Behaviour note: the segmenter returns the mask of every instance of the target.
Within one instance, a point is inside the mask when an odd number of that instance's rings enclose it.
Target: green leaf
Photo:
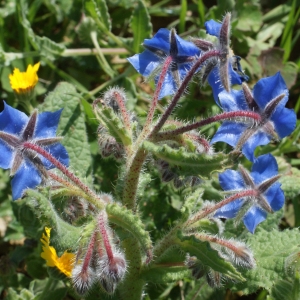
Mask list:
[[[76,175],[82,179],[87,180],[91,183],[92,181],[91,174],[91,156],[88,143],[85,122],[85,117],[81,103],[81,98],[74,86],[63,81],[62,83],[58,84],[54,91],[48,94],[44,102],[40,107],[40,111],[55,111],[63,108],[57,132],[58,134],[64,137],[62,143],[67,149],[70,159],[70,164],[76,171]]]
[[[280,182],[282,183],[281,187],[283,190],[287,199],[292,199],[296,197],[300,194],[300,170],[296,168],[291,168],[291,169],[288,174],[285,175],[280,178]]]
[[[275,285],[273,287],[271,293],[272,298],[274,298],[274,300],[283,300],[281,299],[290,300],[294,300],[298,298],[294,298],[293,295],[292,290],[293,292],[293,287],[292,283],[286,280],[279,280],[281,281],[277,281]]]
[[[243,290],[243,293],[248,294],[255,292],[258,288],[264,288],[270,292],[274,284],[278,281],[286,279],[285,266],[285,259],[290,255],[300,249],[299,243],[300,237],[300,233],[298,229],[294,229],[292,230],[287,230],[280,232],[276,230],[269,231],[261,230],[252,235],[248,235],[247,243],[253,251],[257,266],[256,268],[245,272],[243,275],[246,279],[246,283],[238,283],[232,288],[237,291]]]
[[[203,265],[210,267],[214,270],[221,273],[225,276],[231,279],[240,281],[244,281],[242,274],[236,270],[234,266],[220,257],[217,251],[211,248],[208,242],[202,242],[197,239],[193,236],[183,236],[179,231],[177,235],[179,240],[176,242],[183,250],[187,252],[192,256],[196,256],[200,260]]]
[[[158,146],[151,142],[145,141],[143,144],[144,149],[148,151],[158,158],[159,158],[167,162],[172,166],[176,166],[180,167],[181,175],[196,175],[202,178],[209,178],[213,172],[220,172],[224,171],[226,167],[230,166],[229,161],[225,154],[221,153],[217,153],[212,156],[207,155],[203,154],[191,153],[187,152],[184,148],[174,149],[167,145]]]
[[[144,40],[144,39],[149,38],[152,32],[152,25],[150,20],[150,16],[146,7],[143,1],[139,0],[137,5],[134,10],[133,13],[131,21],[131,26],[133,33],[134,40],[133,41],[133,51],[136,53],[141,52],[142,48],[141,45]]]
[[[109,217],[109,221],[115,224],[128,231],[138,240],[145,252],[150,253],[152,249],[152,242],[148,231],[145,230],[145,226],[140,218],[135,214],[133,214],[131,210],[126,209],[126,208],[116,204],[109,204],[105,207]]]
[[[116,114],[115,113],[111,107],[104,105],[103,105],[96,107],[98,108],[95,112],[97,118],[100,123],[106,127],[111,135],[115,138],[117,142],[121,143],[126,146],[130,145],[132,143],[131,136],[131,135],[127,130],[124,125],[120,117]]]
[[[85,0],[85,8],[89,15],[96,21],[96,20],[102,23],[108,31],[111,31],[111,24],[110,17],[107,6],[105,0]]]
[[[238,0],[236,4],[236,8],[238,12],[238,21],[237,25],[235,29],[237,29],[241,31],[249,31],[256,32],[260,29],[262,22],[262,14],[259,5],[254,4],[250,3],[245,3],[245,1],[243,0]]]
[[[157,284],[171,283],[175,281],[181,280],[189,276],[190,271],[184,266],[169,266],[172,264],[154,264],[156,265],[152,265],[150,269],[140,275],[146,282],[158,283]]]
[[[185,31],[185,27],[187,11],[187,0],[181,0],[181,9],[180,16],[179,29],[179,33],[183,33]]]
[[[77,228],[62,220],[54,208],[52,204],[49,200],[49,193],[46,198],[46,196],[34,190],[26,190],[26,196],[24,199],[17,201],[18,203],[20,213],[25,213],[28,208],[35,214],[34,220],[39,219],[39,223],[44,227],[46,226],[52,228],[51,235],[51,244],[59,245],[63,251],[69,249],[76,250],[77,243],[81,234],[81,228]],[[20,216],[20,221],[24,227],[28,227],[28,219],[24,220],[23,215]],[[39,236],[38,239],[40,238],[38,229],[36,235]],[[45,190],[44,193],[48,193]]]
[[[37,44],[39,49],[40,55],[50,60],[54,60],[59,57],[60,57],[66,48],[63,44],[59,44],[54,42],[48,38],[43,36],[44,37],[35,36],[36,45]]]

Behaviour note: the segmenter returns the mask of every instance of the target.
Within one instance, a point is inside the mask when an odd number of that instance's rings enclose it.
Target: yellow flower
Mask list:
[[[37,84],[38,80],[37,72],[40,66],[40,62],[39,62],[34,65],[35,66],[29,65],[27,68],[26,72],[20,72],[19,68],[14,68],[13,72],[14,73],[9,75],[10,83],[13,90],[18,94],[28,93],[32,91],[36,84]]]
[[[42,247],[43,251],[40,256],[46,260],[46,262],[47,266],[52,267],[56,267],[63,273],[68,277],[71,277],[71,273],[72,271],[75,258],[75,256],[73,253],[69,253],[65,251],[61,257],[58,257],[56,251],[54,247],[50,246],[50,234],[51,228],[45,227],[46,236],[43,232],[42,238],[40,239],[42,243],[44,246]]]

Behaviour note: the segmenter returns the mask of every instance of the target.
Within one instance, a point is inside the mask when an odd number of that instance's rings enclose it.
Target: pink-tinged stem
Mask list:
[[[194,233],[195,237],[196,237],[202,241],[206,241],[218,244],[227,248],[231,250],[235,253],[239,253],[240,251],[240,247],[238,247],[233,243],[227,240],[222,239],[212,236],[211,236],[204,234],[200,234]]]
[[[115,91],[114,91],[113,95],[114,95],[116,102],[117,102],[121,112],[123,119],[125,127],[130,131],[131,131],[131,126],[130,117],[127,111],[123,98],[119,92]]]
[[[207,207],[197,213],[188,220],[185,225],[186,227],[193,224],[194,223],[201,219],[206,217],[219,209],[224,206],[238,199],[240,199],[246,197],[254,197],[258,195],[258,192],[255,190],[247,190],[235,194],[219,202],[214,205],[210,206]]]
[[[82,267],[82,273],[86,273],[90,264],[94,248],[94,246],[96,238],[96,231],[94,231],[90,239],[86,254],[84,258],[83,264]]]
[[[258,123],[261,122],[261,115],[257,113],[250,111],[233,111],[231,112],[225,112],[220,114],[185,126],[180,127],[174,130],[167,131],[156,134],[157,135],[152,137],[156,141],[166,140],[174,137],[175,136],[198,128],[215,122],[222,121],[229,119],[240,118],[247,118],[252,120]]]
[[[102,200],[87,186],[76,176],[70,171],[69,171],[67,167],[60,162],[49,153],[39,146],[28,142],[25,142],[21,145],[25,148],[33,150],[44,157],[49,161],[57,168],[66,176],[72,181],[74,182],[77,187],[79,187],[82,191],[88,195],[93,199],[98,200],[93,203],[94,204],[99,208],[104,208],[104,204]]]
[[[191,68],[183,80],[181,84],[173,98],[170,104],[161,117],[159,121],[154,128],[150,136],[151,137],[157,134],[165,123],[168,118],[177,104],[180,98],[183,94],[189,83],[192,78],[197,71],[200,66],[208,59],[216,56],[220,56],[220,51],[216,50],[212,50],[205,53],[200,57],[198,59],[195,63]]]
[[[165,60],[159,77],[154,94],[149,111],[147,117],[144,128],[148,129],[148,128],[151,123],[152,122],[156,107],[158,103],[159,96],[167,73],[170,65],[172,62],[172,57],[170,56],[168,56]]]
[[[107,222],[105,217],[103,213],[100,213],[98,217],[98,222],[99,230],[101,234],[104,246],[108,257],[109,261],[112,261],[114,257],[112,249],[110,243],[107,231]]]

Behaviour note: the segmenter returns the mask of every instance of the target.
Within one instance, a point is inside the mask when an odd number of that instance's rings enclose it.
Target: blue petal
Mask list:
[[[261,145],[265,145],[269,143],[271,139],[271,137],[264,132],[258,131],[249,138],[242,148],[242,152],[246,157],[248,159],[253,162],[254,162],[255,159],[254,154],[255,148]]]
[[[200,54],[200,50],[191,42],[187,41],[176,35],[176,38],[178,50],[178,56],[199,56]]]
[[[224,92],[224,88],[221,82],[218,67],[215,67],[210,73],[208,76],[207,80],[210,86],[212,87],[214,99],[216,103],[220,106],[219,101],[219,95],[223,90]],[[235,84],[239,84],[240,85],[246,80],[248,80],[248,77],[244,75],[243,76],[238,74],[238,73],[233,70],[231,63],[229,63],[228,68],[229,68],[230,80],[231,85]],[[246,100],[242,101],[245,102],[245,101]]]
[[[163,51],[167,54],[169,54],[170,50],[170,32],[168,29],[162,28],[154,35],[155,36],[151,39],[145,39],[143,43],[145,45],[151,47],[155,47],[153,48],[159,49]]]
[[[219,95],[224,89],[219,76],[219,72],[217,67],[215,67],[210,73],[207,78],[207,81],[212,88],[213,94],[214,99],[217,105],[220,106],[218,94]]]
[[[236,200],[224,206],[215,212],[214,217],[225,218],[234,218],[237,214],[241,207],[243,203],[243,200],[239,199]]]
[[[27,115],[20,111],[12,107],[5,103],[5,100],[4,103],[4,109],[0,114],[0,131],[5,131],[3,132],[19,135],[22,130],[27,123],[29,119]]]
[[[8,169],[11,167],[13,156],[13,152],[11,148],[10,148],[4,143],[0,140],[0,154],[1,152],[0,159],[0,167],[4,169]]]
[[[294,110],[285,108],[280,111],[276,109],[276,110],[271,117],[271,119],[273,122],[276,131],[280,138],[286,137],[287,136],[295,130],[296,124],[297,119]]]
[[[30,188],[34,188],[40,184],[42,180],[40,175],[38,171],[33,166],[31,163],[25,161],[21,166],[15,175],[11,182],[12,188],[12,194],[13,200],[15,200],[22,197],[22,196],[26,189]]]
[[[62,110],[61,108],[60,110],[53,112],[44,112],[38,115],[38,117],[36,125],[34,134],[34,138],[45,138],[54,137],[56,136],[56,132],[60,117]]]
[[[70,165],[69,164],[69,156],[66,149],[65,148],[62,144],[58,143],[56,144],[54,144],[48,147],[44,147],[44,149],[48,152],[60,162],[66,166]],[[41,156],[40,157],[42,161],[42,162],[46,169],[51,169],[56,167],[45,158]]]
[[[241,135],[246,128],[246,125],[241,123],[225,122],[219,127],[219,129],[218,130],[211,141],[211,144],[221,141],[226,143],[234,147],[237,143]]]
[[[146,50],[140,54],[137,54],[127,59],[139,73],[146,77],[148,76],[162,63],[160,58],[158,57],[152,52],[148,50]]]
[[[255,206],[253,206],[248,210],[243,219],[245,225],[248,230],[253,234],[257,225],[265,220],[267,216],[267,213],[259,208]]]
[[[245,188],[245,184],[240,173],[236,171],[232,170],[229,169],[219,175],[219,181],[221,186],[225,191],[230,190],[241,190]]]
[[[270,154],[266,154],[258,157],[255,161],[252,167],[251,175],[254,180],[255,184],[259,184],[265,180],[277,175],[278,175],[278,166],[275,158]]]
[[[170,72],[167,72],[165,77],[163,83],[160,93],[159,98],[160,99],[166,96],[174,94],[177,89],[176,86],[175,82],[173,78],[173,77]],[[158,78],[158,77],[157,76],[155,81],[157,84]]]
[[[277,211],[281,209],[282,208],[284,204],[285,198],[284,194],[281,188],[280,189],[281,184],[279,183],[275,183],[264,193],[265,197],[269,203],[273,211]]]
[[[219,37],[220,30],[222,25],[222,23],[217,22],[214,20],[210,20],[206,22],[205,21],[205,25],[206,31],[207,33],[214,36]]]
[[[282,77],[279,72],[273,76],[261,79],[257,82],[253,89],[253,95],[256,102],[261,109],[265,108],[266,105],[274,98],[284,93],[286,94],[286,98],[282,100],[280,104],[281,107],[285,106],[285,105],[288,100],[288,91],[285,83]]]
[[[244,110],[248,110],[248,106],[245,100],[244,95],[242,91],[232,90],[229,94],[228,92],[224,90],[219,95],[220,102],[223,110],[226,112]]]

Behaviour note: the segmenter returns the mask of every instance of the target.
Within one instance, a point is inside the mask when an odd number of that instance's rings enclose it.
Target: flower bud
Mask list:
[[[67,219],[71,222],[75,221],[78,218],[86,215],[86,214],[88,207],[87,203],[82,199],[78,198],[80,197],[72,196],[66,201],[66,205],[64,209],[64,213],[67,215]]]
[[[107,286],[107,288],[112,288],[113,285],[119,283],[123,278],[125,274],[127,265],[124,256],[124,254],[118,251],[113,252],[113,257],[109,258],[108,255],[104,255],[99,259],[98,263],[96,276],[99,278],[100,282],[103,281]]]
[[[124,89],[117,87],[113,87],[104,93],[103,99],[106,105],[112,107],[115,112],[119,112],[124,106],[125,108],[126,99],[126,95]]]
[[[83,295],[87,293],[95,282],[95,274],[92,268],[90,266],[86,269],[84,269],[82,264],[80,264],[75,266],[72,272],[72,277],[73,285],[78,294]]]

